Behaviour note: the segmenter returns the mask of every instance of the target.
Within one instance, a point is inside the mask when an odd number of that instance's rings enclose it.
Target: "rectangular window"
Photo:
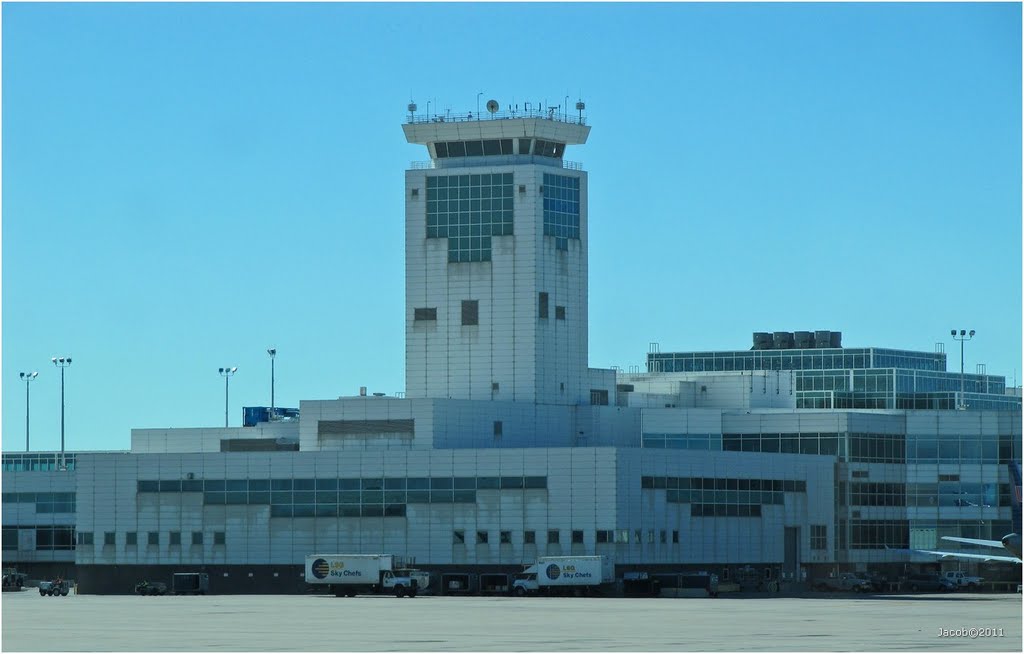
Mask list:
[[[647,543],[653,544],[654,542],[654,530],[648,530],[647,533]]]
[[[500,531],[500,541],[499,539],[500,544],[511,544],[512,540],[510,531]]]
[[[582,544],[584,541],[584,532],[581,530],[572,530],[572,543],[577,544]]]
[[[502,421],[494,421],[493,426],[493,434],[495,438],[500,438],[503,434],[503,425]]]
[[[2,550],[18,550],[18,529],[14,528],[2,528]]]
[[[479,325],[478,310],[478,300],[464,300],[461,304],[461,324],[465,326]]]
[[[137,532],[132,531],[130,532],[126,532],[126,537],[125,544],[134,546],[137,545]]]
[[[547,539],[548,544],[555,544],[559,543],[559,530],[548,530],[548,534]]]
[[[437,308],[414,308],[414,321],[437,321]]]
[[[159,532],[152,531],[148,533],[148,545],[159,545]]]
[[[116,536],[115,532],[104,532],[104,546],[111,546],[115,545],[116,541]]]
[[[226,545],[226,533],[222,531],[214,531],[214,545]]]
[[[555,316],[556,320],[566,320],[566,310],[564,306],[560,306],[556,305],[555,310]]]
[[[453,533],[453,544],[465,544],[465,532],[462,530],[454,530]]]
[[[77,541],[78,545],[93,545],[93,532],[78,532],[78,536]]]
[[[531,530],[524,532],[524,544],[536,544],[536,532]]]
[[[203,545],[203,532],[199,531],[193,531],[191,541],[192,545]]]
[[[488,531],[476,531],[476,540],[477,544],[484,544],[488,543]]]
[[[181,546],[181,531],[171,531],[169,535],[169,544],[173,546]]]
[[[608,537],[614,533],[606,530],[597,530],[596,535],[596,543],[606,543],[610,542],[610,538]]]
[[[811,550],[828,550],[828,541],[827,530],[825,529],[825,525],[811,525]]]
[[[540,319],[547,319],[549,316],[549,295],[545,292],[540,292],[539,294],[538,313]]]
[[[602,406],[609,406],[609,395],[608,390],[598,389],[591,389],[590,392],[591,405]]]
[[[667,543],[667,534],[666,530],[660,530],[660,537],[659,541],[662,545]]]

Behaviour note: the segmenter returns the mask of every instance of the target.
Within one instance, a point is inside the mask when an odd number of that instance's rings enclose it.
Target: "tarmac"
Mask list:
[[[1021,595],[1013,594],[886,595],[864,596],[819,594],[796,597],[730,595],[717,598],[606,598],[416,597],[367,596],[347,599],[321,595],[114,596],[43,597],[33,590],[2,595],[2,650],[7,651],[622,651],[1022,651]]]

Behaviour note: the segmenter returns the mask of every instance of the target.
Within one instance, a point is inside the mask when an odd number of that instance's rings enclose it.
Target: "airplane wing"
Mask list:
[[[943,536],[941,540],[946,540],[950,541],[970,544],[980,546],[1004,549],[1004,544],[1000,541],[994,541],[990,540],[976,539],[957,537]]]
[[[936,551],[922,550],[911,550],[912,552],[933,555],[943,558],[950,558],[986,561],[994,561],[1014,563],[1021,563],[1022,561],[1016,557],[984,554],[976,554],[957,552]]]
[[[956,552],[932,550],[885,548],[891,551],[898,551],[913,554],[936,556],[944,559],[948,558],[987,561],[992,561],[1012,563],[1022,563],[1021,559],[1011,556],[1006,556],[987,554]]]

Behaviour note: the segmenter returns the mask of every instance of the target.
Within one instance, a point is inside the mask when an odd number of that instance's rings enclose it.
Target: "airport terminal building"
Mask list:
[[[494,111],[486,117],[410,116],[403,128],[408,142],[425,146],[430,159],[406,170],[406,390],[403,398],[369,395],[301,402],[297,412],[246,411],[248,425],[237,428],[135,429],[128,452],[3,453],[3,564],[40,576],[59,574],[77,579],[83,593],[129,593],[134,582],[187,571],[209,571],[212,592],[302,592],[303,557],[316,552],[389,553],[415,559],[418,567],[435,571],[512,572],[544,555],[604,554],[619,571],[710,570],[727,580],[746,566],[788,584],[836,570],[903,567],[908,556],[886,548],[934,548],[942,535],[997,539],[1010,531],[1010,486],[1005,463],[1021,457],[1021,396],[1007,391],[1004,377],[947,373],[945,353],[843,347],[838,332],[756,333],[751,350],[648,354],[646,372],[588,368],[588,178],[581,165],[563,158],[566,147],[584,145],[591,130],[581,115]]]

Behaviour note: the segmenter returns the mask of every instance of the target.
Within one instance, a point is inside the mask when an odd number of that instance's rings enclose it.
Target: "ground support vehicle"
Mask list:
[[[134,587],[134,592],[139,595],[148,595],[152,596],[157,595],[165,595],[167,592],[167,585],[160,582],[156,582],[142,581]]]
[[[392,593],[398,597],[415,597],[418,592],[420,581],[425,579],[429,585],[429,573],[404,567],[404,562],[392,555],[334,554],[314,554],[306,557],[305,568],[305,581],[312,586],[325,586],[338,597],[371,593]]]
[[[812,588],[820,591],[861,592],[870,592],[872,589],[871,582],[852,573],[841,573],[837,576],[833,577],[826,577],[817,579],[812,583]]]
[[[924,591],[947,592],[953,592],[958,589],[952,582],[941,576],[933,574],[913,574],[908,576],[902,586],[902,590],[908,590],[912,592]]]
[[[563,556],[559,557],[540,557],[535,564],[526,567],[513,582],[513,594],[521,597],[530,594],[574,594],[578,596],[598,593],[602,586],[612,584],[614,580],[612,564],[606,556]]]
[[[43,596],[68,596],[70,589],[70,585],[68,581],[59,578],[52,581],[44,581],[39,583],[39,593]]]
[[[200,573],[193,572],[189,573],[174,573],[172,580],[172,592],[176,595],[190,594],[199,595],[204,595],[209,589],[209,579],[207,573]]]
[[[13,568],[7,568],[3,570],[2,585],[2,591],[6,592],[11,591],[21,591],[25,585],[26,574],[17,572],[17,570]]]
[[[962,571],[948,571],[943,574],[944,578],[949,581],[958,588],[973,591],[981,587],[983,578],[972,576],[968,576]]]
[[[678,575],[677,588],[677,596],[692,596],[695,592],[698,596],[705,594],[710,597],[717,597],[719,592],[719,579],[717,574],[701,572],[694,574],[682,574]]]

